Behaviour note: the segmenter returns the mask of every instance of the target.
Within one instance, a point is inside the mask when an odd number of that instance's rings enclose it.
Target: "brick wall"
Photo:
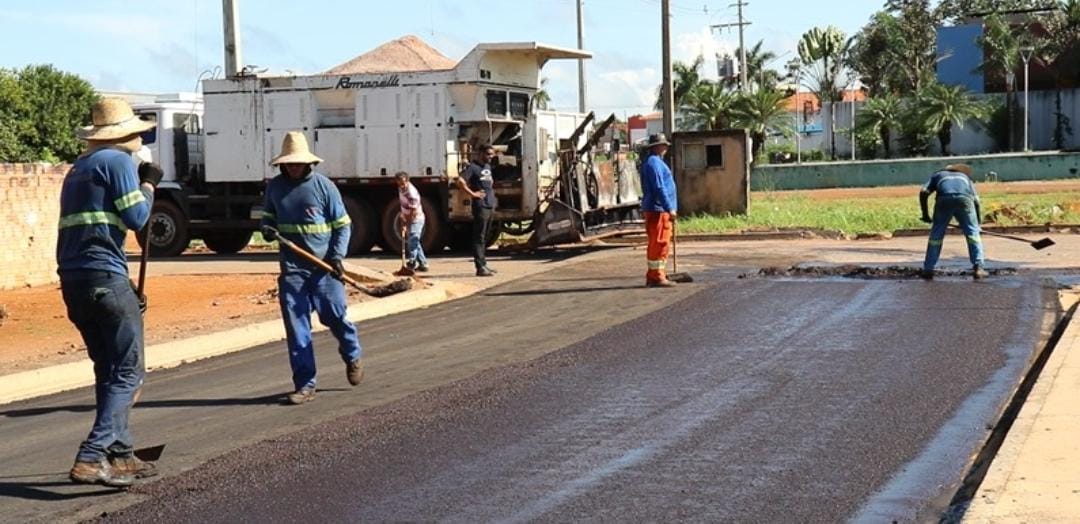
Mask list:
[[[47,284],[57,282],[55,258],[59,212],[59,198],[63,177],[69,167],[65,165],[32,164],[0,164],[0,243],[0,289],[6,289]]]

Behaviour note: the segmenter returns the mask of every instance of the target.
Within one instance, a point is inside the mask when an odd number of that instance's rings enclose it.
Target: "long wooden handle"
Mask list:
[[[278,234],[277,239],[279,243],[307,260],[328,273],[332,274],[336,273],[335,269],[324,261],[298,246],[294,243],[283,237]],[[342,281],[355,287],[361,290],[366,290],[358,282],[347,275],[343,274],[339,276]]]

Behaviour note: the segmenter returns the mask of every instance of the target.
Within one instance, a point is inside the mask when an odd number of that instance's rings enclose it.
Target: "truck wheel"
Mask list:
[[[348,250],[348,255],[356,255],[365,254],[370,251],[375,241],[378,229],[376,219],[370,204],[365,199],[348,196],[343,198],[346,210],[352,222],[350,240]]]
[[[433,201],[425,196],[421,196],[421,204],[426,220],[425,226],[421,238],[421,244],[425,254],[432,254],[440,251],[445,247],[444,228],[442,221],[438,219],[440,215]],[[402,238],[400,229],[401,225],[399,218],[400,208],[400,202],[396,199],[391,199],[384,208],[381,217],[381,237],[378,244],[385,250],[397,254],[401,253]]]
[[[209,249],[218,254],[234,254],[240,251],[247,246],[250,241],[252,235],[252,231],[220,231],[208,232],[203,236],[203,240]]]
[[[178,256],[186,250],[190,242],[187,218],[178,205],[167,199],[155,200],[148,223],[150,244],[149,253],[156,257],[171,257]],[[142,235],[136,235],[141,245],[142,241]]]

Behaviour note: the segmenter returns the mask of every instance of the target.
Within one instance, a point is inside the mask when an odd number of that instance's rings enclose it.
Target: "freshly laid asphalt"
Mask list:
[[[667,291],[640,288],[640,260],[627,258],[573,265],[498,287],[478,296],[361,325],[369,372],[364,385],[350,390],[331,338],[317,336],[322,390],[314,403],[298,407],[280,405],[289,385],[287,359],[281,343],[153,374],[131,420],[139,446],[167,443],[160,479],[127,492],[68,485],[65,472],[93,417],[92,391],[86,389],[0,407],[0,513],[5,521],[64,521],[99,517],[116,522],[250,522],[670,520],[792,522],[927,520],[939,515],[1058,312],[1053,291],[1032,277],[1008,277],[977,283],[955,278],[936,281],[736,278],[737,268],[703,273],[708,258],[687,260],[699,282]]]
[[[369,325],[366,340],[383,359],[370,363],[369,381],[357,391],[331,391],[301,409],[270,406],[258,396],[283,373],[283,357],[263,349],[157,377],[135,419],[145,443],[157,429],[170,444],[164,467],[186,466],[185,457],[209,455],[208,441],[233,449],[273,432],[275,438],[236,449],[191,470],[141,487],[119,499],[144,498],[139,504],[104,518],[108,522],[607,521],[668,521],[803,522],[936,520],[1057,314],[1053,293],[1038,280],[1012,277],[976,283],[965,280],[736,279],[730,274],[700,275],[697,284],[668,291],[637,290],[637,277],[604,277],[625,272],[609,265],[541,276],[490,291],[487,295]],[[379,393],[416,377],[418,393],[393,399]],[[211,398],[228,389],[230,383],[239,402],[166,400],[199,394]],[[65,413],[24,407],[18,420],[59,418]],[[156,428],[147,411],[162,412]],[[70,434],[53,445],[78,441]],[[5,420],[0,438],[12,432]],[[86,413],[69,421],[85,423]]]

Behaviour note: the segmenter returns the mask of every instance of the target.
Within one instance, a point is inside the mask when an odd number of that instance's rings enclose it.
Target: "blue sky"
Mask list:
[[[239,0],[244,64],[255,64],[279,72],[311,73],[324,70],[395,38],[413,33],[456,60],[479,42],[512,41],[538,41],[570,47],[576,46],[575,0],[353,0]],[[0,3],[0,68],[17,68],[30,64],[49,63],[90,80],[98,89],[149,92],[192,91],[200,72],[222,64],[221,0],[6,0]],[[660,78],[660,0],[585,0],[585,47],[595,55],[588,64],[589,106],[599,112],[634,113],[650,110]],[[765,47],[779,54],[794,49],[800,34],[814,26],[836,25],[850,34],[858,30],[885,1],[881,0],[750,0],[744,12],[752,24],[746,29],[748,45],[764,39]],[[673,0],[673,55],[687,61],[703,51],[707,56],[717,49],[734,49],[738,43],[736,32],[709,33],[708,25],[736,21],[733,1]],[[570,61],[554,61],[544,68],[555,107],[576,110],[576,64]],[[779,70],[793,53],[774,63]]]

